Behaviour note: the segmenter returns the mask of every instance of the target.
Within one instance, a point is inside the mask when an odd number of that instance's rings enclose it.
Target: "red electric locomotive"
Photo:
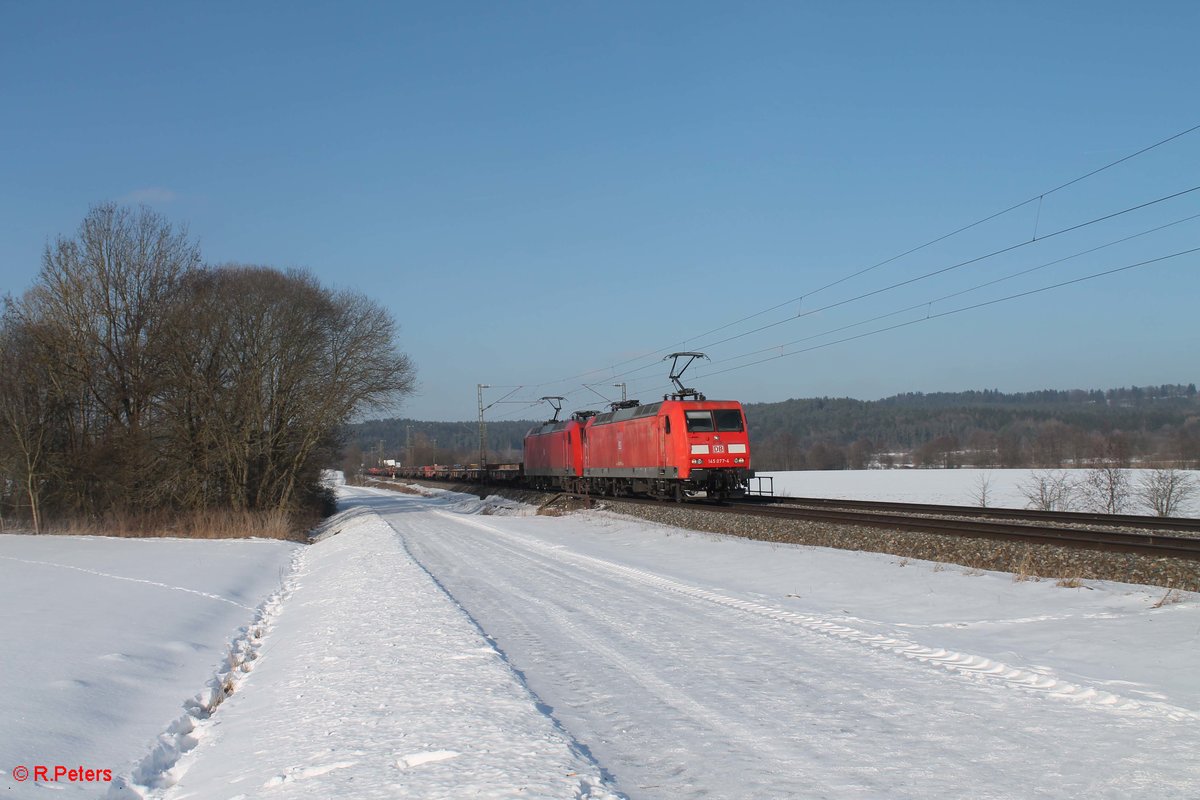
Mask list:
[[[741,405],[735,401],[710,401],[693,389],[685,388],[678,379],[699,353],[675,353],[671,377],[678,390],[659,402],[643,405],[636,401],[616,402],[608,413],[578,412],[569,420],[558,421],[562,397],[541,398],[555,406],[555,418],[531,430],[524,440],[524,479],[534,487],[613,495],[643,494],[677,501],[702,495],[714,500],[744,496],[751,475],[748,433]],[[689,359],[679,368],[679,359]]]
[[[544,397],[555,408],[554,418],[531,429],[524,439],[524,464],[392,467],[391,474],[414,478],[521,484],[537,489],[606,495],[644,495],[678,501],[699,496],[719,500],[744,496],[753,475],[747,425],[741,404],[736,401],[710,401],[694,389],[685,388],[680,381],[683,372],[701,353],[674,353],[666,358],[674,360],[670,376],[678,391],[646,406],[635,400],[614,403],[609,412],[581,411],[560,422],[562,397]]]
[[[595,412],[578,412],[565,422],[557,419],[561,406],[562,397],[547,397],[542,399],[551,402],[555,410],[554,418],[530,430],[524,440],[524,452],[523,465],[525,483],[536,489],[556,489],[570,491],[583,491],[585,487],[581,482],[584,461],[583,448],[585,423]]]
[[[673,396],[660,402],[646,405],[632,405],[592,417],[585,429],[583,474],[593,492],[608,494],[643,494],[677,500],[702,495],[713,500],[744,496],[751,472],[748,434],[741,405],[735,401],[686,400]]]

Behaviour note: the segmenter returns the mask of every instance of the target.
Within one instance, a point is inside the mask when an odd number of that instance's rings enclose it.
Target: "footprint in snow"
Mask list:
[[[420,752],[407,755],[398,758],[396,763],[398,768],[403,769],[409,769],[431,763],[452,759],[458,757],[460,753],[448,750]]]
[[[336,762],[329,764],[306,767],[296,767],[289,769],[286,773],[274,776],[263,784],[263,788],[274,788],[292,781],[321,776],[336,770],[349,768],[355,766],[357,762]]]

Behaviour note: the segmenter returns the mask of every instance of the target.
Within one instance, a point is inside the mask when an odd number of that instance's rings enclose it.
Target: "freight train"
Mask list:
[[[702,353],[674,353],[671,377],[678,391],[648,405],[635,400],[613,403],[607,412],[581,411],[559,421],[557,405],[554,418],[531,429],[525,437],[521,464],[391,467],[367,472],[398,477],[503,483],[589,495],[644,496],[677,501],[698,497],[721,500],[745,496],[752,473],[748,428],[740,402],[712,400],[680,383],[683,370]]]

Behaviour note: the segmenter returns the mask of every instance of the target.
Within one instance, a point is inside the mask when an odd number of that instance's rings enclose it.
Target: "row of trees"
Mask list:
[[[1146,470],[1134,476],[1127,470],[1114,466],[1103,466],[1080,472],[1053,470],[1035,471],[1017,487],[1027,501],[1028,508],[1046,511],[1090,511],[1112,514],[1125,513],[1139,508],[1159,516],[1173,516],[1187,510],[1190,501],[1200,489],[1197,479],[1193,474],[1172,468]],[[989,506],[990,480],[987,473],[982,473],[974,493],[976,502],[983,507]]]
[[[795,436],[787,432],[778,435],[762,434],[755,449],[756,463],[761,469],[803,469],[826,470],[908,466],[923,468],[979,467],[984,468],[1046,468],[1081,467],[1108,464],[1124,467],[1145,464],[1190,468],[1200,467],[1200,424],[1192,423],[1166,436],[1114,431],[1107,434],[1087,433],[1058,424],[1048,423],[1028,435],[1010,429],[999,432],[975,431],[964,441],[953,435],[937,436],[908,451],[894,449],[887,444],[860,438],[846,445],[821,439],[808,443],[798,442]]]
[[[996,389],[930,393],[908,392],[880,400],[881,404],[899,407],[948,408],[979,407],[991,405],[1004,406],[1042,407],[1099,406],[1136,407],[1176,400],[1196,401],[1198,393],[1196,383],[1138,386],[1104,389],[1041,390],[1025,392],[1002,392]]]
[[[134,210],[109,204],[91,209],[76,235],[47,245],[37,283],[24,296],[6,299],[0,332],[0,498],[27,516],[38,531],[51,518],[83,518],[220,508],[243,511],[309,509],[321,500],[319,466],[334,462],[343,425],[362,410],[384,408],[413,389],[414,366],[396,347],[396,325],[387,312],[364,295],[325,288],[309,273],[254,266],[203,266],[198,245],[179,227],[147,208]]]

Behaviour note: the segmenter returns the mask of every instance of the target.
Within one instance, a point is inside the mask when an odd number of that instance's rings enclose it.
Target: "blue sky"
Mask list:
[[[397,413],[427,419],[473,419],[477,383],[524,387],[513,399],[565,393],[569,408],[598,406],[620,379],[645,400],[665,391],[660,349],[706,349],[713,358],[689,380],[710,396],[762,402],[823,394],[875,398],[905,391],[1097,387],[1195,381],[1200,258],[1193,254],[962,314],[938,313],[1200,246],[1200,220],[1191,220],[948,300],[938,298],[1200,213],[1200,190],[836,308],[797,315],[1155,199],[1200,185],[1200,130],[942,242],[820,292],[814,290],[1200,124],[1197,3],[443,3],[18,3],[0,0],[0,292],[20,293],[34,281],[46,241],[73,233],[90,206],[100,202],[145,203],[189,227],[208,261],[307,267],[328,284],[365,291],[394,313],[422,385]],[[934,319],[809,352],[795,350],[927,315]],[[804,300],[705,338],[705,332],[802,295]],[[769,348],[785,357],[742,369],[734,356]],[[543,411],[503,403],[488,416],[535,418]],[[712,341],[775,321],[770,329],[709,348]],[[906,308],[908,312],[834,335],[833,330]]]

